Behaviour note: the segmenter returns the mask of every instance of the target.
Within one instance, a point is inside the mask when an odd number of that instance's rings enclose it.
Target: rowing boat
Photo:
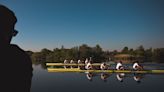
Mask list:
[[[82,70],[78,68],[70,68],[66,69],[62,68],[47,68],[48,72],[95,72],[99,73],[103,72],[110,73],[154,73],[163,74],[164,72],[164,70],[144,70],[140,71],[128,70]]]
[[[46,63],[47,68],[48,72],[101,72],[116,73],[160,73],[158,74],[163,73],[164,73],[164,70],[144,70],[140,71],[128,70],[82,70],[78,68],[66,68],[68,69],[60,68],[54,68],[50,66],[85,66],[85,64],[75,64],[77,63],[71,64],[57,63]],[[96,66],[100,66],[100,63],[94,63],[91,65]]]
[[[58,63],[46,63],[46,66],[85,66],[85,64],[75,64],[77,63],[72,64],[68,63],[70,64]],[[99,66],[101,64],[99,63],[94,63],[91,65],[95,66]]]

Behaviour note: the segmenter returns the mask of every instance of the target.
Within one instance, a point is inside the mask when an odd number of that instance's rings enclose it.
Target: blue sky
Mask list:
[[[18,19],[16,26],[16,29],[20,32],[11,42],[17,44],[23,49],[28,50],[38,51],[43,48],[53,49],[54,48],[59,48],[63,45],[67,48],[78,46],[82,44],[87,44],[90,46],[94,46],[98,43],[105,50],[121,50],[124,46],[128,46],[130,48],[135,48],[142,45],[146,48],[151,48],[149,47],[158,48],[164,47],[164,0],[0,0],[1,4],[5,5],[15,12]]]

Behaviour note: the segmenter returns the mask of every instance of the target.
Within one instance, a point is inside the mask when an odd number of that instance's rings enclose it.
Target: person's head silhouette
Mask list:
[[[11,40],[14,35],[15,37],[18,31],[17,32],[14,28],[17,21],[17,19],[15,15],[11,10],[6,7],[2,5],[0,5],[0,41],[1,47],[5,47],[10,44]]]
[[[33,71],[31,59],[27,53],[22,49],[18,46],[14,44],[10,44],[12,37],[16,35],[17,33],[17,32],[14,28],[17,21],[17,19],[15,15],[11,10],[4,6],[0,4],[0,58],[2,62],[1,63],[1,70],[3,71],[1,74],[1,79],[4,80],[5,80],[5,82],[1,82],[0,85],[2,85],[0,89],[0,91],[3,90],[4,90],[3,88],[8,88],[10,89],[5,89],[5,91],[6,92],[30,92],[32,75],[32,71]],[[6,67],[7,64],[8,68],[4,68]],[[12,70],[12,72],[8,72]]]

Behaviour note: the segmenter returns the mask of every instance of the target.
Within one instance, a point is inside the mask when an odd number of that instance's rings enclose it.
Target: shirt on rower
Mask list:
[[[85,63],[86,64],[90,63],[89,62],[88,58],[86,58]]]
[[[104,70],[107,69],[107,65],[105,63],[101,63],[100,68],[100,69]]]
[[[138,63],[134,63],[133,65],[133,69],[138,69],[136,68],[140,65]]]
[[[88,70],[93,68],[92,67],[91,63],[88,63],[85,68]]]
[[[119,62],[118,64],[117,62],[116,69],[119,70],[120,70],[120,67],[124,66]]]

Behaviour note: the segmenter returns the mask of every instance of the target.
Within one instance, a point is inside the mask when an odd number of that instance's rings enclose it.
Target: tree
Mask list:
[[[36,53],[32,54],[31,58],[33,63],[36,64],[42,63],[45,62],[45,58],[46,59],[43,53],[39,52],[34,52]]]
[[[114,60],[114,56],[121,53],[125,54],[129,54],[133,55],[140,61],[149,62],[151,61],[156,62],[160,62],[158,63],[164,62],[164,48],[159,48],[152,50],[152,48],[146,49],[144,49],[144,47],[142,45],[137,48],[136,50],[130,49],[127,46],[123,48],[121,52],[119,52],[116,50],[110,52],[108,51],[103,51],[100,45],[99,44],[95,45],[97,46],[91,47],[86,44],[82,44],[81,46],[77,47],[78,46],[68,49],[64,48],[64,46],[63,46],[60,48],[56,48],[52,51],[48,49],[45,48],[43,49],[39,52],[26,51],[27,55],[28,53],[30,57],[31,55],[31,58],[34,64],[38,64],[48,62],[56,62],[60,63],[64,61],[65,59],[69,60],[73,59],[76,60],[80,59],[81,60],[85,60],[87,58],[92,57],[93,62],[103,62],[108,60],[109,58],[109,57],[113,60]],[[43,66],[45,67],[44,64]]]
[[[41,53],[45,55],[45,56],[52,53],[52,51],[48,49],[45,48],[41,50]]]
[[[128,54],[129,50],[128,51],[128,47],[124,47],[121,52],[124,54]]]
[[[135,51],[135,55],[137,59],[141,62],[145,61],[145,51],[143,46],[142,45],[138,47]]]
[[[152,62],[152,57],[153,51],[152,53],[152,48],[148,48],[150,49],[145,50],[145,62]]]
[[[93,61],[96,62],[100,62],[105,61],[105,55],[103,54],[105,54],[102,50],[102,49],[98,43],[96,46],[92,48],[92,56],[90,57],[93,57]]]
[[[92,50],[88,45],[84,44],[80,46],[79,49],[80,59],[84,59],[83,60],[91,56]]]
[[[158,49],[154,49],[152,58],[153,60],[153,62],[157,62],[160,63],[164,62],[164,48],[156,48]]]
[[[133,48],[132,47],[129,51],[130,56],[131,55],[135,55]]]

